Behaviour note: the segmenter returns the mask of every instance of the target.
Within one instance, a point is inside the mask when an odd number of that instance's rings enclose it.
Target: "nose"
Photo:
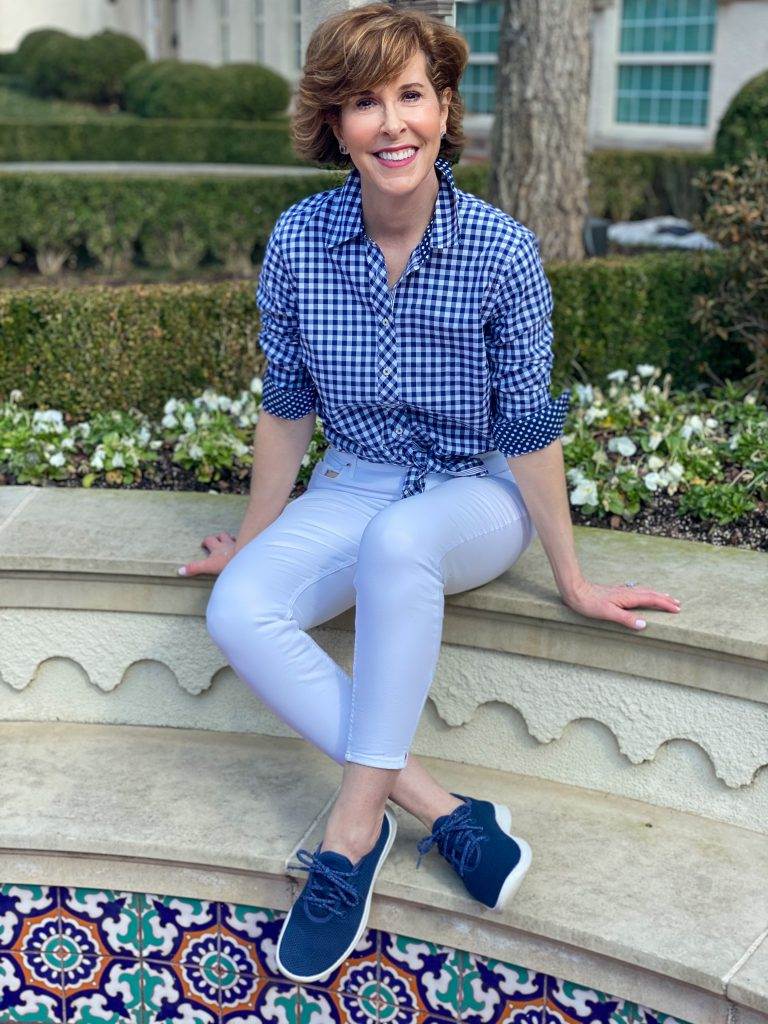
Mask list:
[[[382,133],[393,136],[400,134],[404,124],[403,117],[399,114],[396,102],[389,104],[385,104],[381,128]]]

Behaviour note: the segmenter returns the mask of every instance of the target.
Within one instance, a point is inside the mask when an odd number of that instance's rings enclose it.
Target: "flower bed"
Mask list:
[[[573,384],[574,397],[562,440],[573,520],[578,523],[768,550],[768,408],[731,381],[707,391],[673,392],[670,374],[641,363],[634,374],[622,368],[608,374],[607,386]],[[253,431],[259,415],[262,380],[258,376],[234,399],[209,389],[193,399],[169,398],[159,423],[135,409],[94,414],[89,420],[77,421],[61,411],[24,408],[18,389],[0,407],[0,483],[249,493]],[[326,443],[319,421],[300,468],[293,497],[302,492]]]

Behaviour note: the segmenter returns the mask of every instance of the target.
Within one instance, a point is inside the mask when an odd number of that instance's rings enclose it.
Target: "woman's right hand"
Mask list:
[[[192,576],[200,574],[207,574],[218,575],[230,561],[234,553],[237,541],[235,537],[226,532],[209,535],[203,539],[201,546],[210,551],[206,558],[188,563],[179,569],[179,575],[186,576]]]

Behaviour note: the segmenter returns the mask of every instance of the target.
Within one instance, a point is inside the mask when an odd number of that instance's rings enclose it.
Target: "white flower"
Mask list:
[[[655,451],[665,436],[661,432],[655,431],[651,431],[649,438],[648,444],[651,451]]]
[[[175,398],[170,398],[165,404],[164,409],[164,413],[168,415],[172,414],[176,409],[179,404]]]
[[[240,441],[236,439],[234,444],[233,449],[235,453],[238,457],[242,457],[248,453],[250,449],[247,445]]]
[[[113,468],[120,468],[125,467],[125,463],[124,458],[121,452],[116,452],[112,458],[112,464]]]
[[[91,433],[91,423],[87,421],[78,424],[83,438],[89,437]]]
[[[19,402],[22,397],[22,391],[18,389],[13,389],[10,393],[9,398],[10,402],[15,403]]]
[[[584,415],[584,422],[588,425],[598,419],[605,419],[608,415],[608,410],[605,408],[598,405],[591,405],[586,411]]]
[[[63,449],[72,450],[76,448],[76,444],[75,440],[71,437],[66,437],[61,440],[61,448]]]
[[[592,404],[593,398],[593,389],[591,384],[583,384],[576,382],[573,386],[573,390],[575,391],[579,404],[584,405]]]
[[[311,461],[309,454],[305,454],[301,460],[301,466],[307,468]]]
[[[656,368],[650,364],[637,364],[636,369],[637,373],[642,377],[650,377],[656,372]]]
[[[711,429],[715,428],[719,425],[719,421],[715,418],[711,417],[707,417],[705,421],[705,425]]]
[[[584,472],[580,467],[574,467],[566,471],[566,475],[569,481],[574,484],[579,484],[586,479]]]
[[[140,444],[145,445],[149,442],[151,435],[150,430],[146,426],[142,426],[138,433],[138,440]]]
[[[611,438],[608,443],[608,450],[614,452],[618,451],[622,456],[631,456],[636,452],[637,448],[633,441],[628,436],[624,436],[617,438]]]
[[[62,452],[57,452],[50,456],[48,460],[51,465],[55,467],[60,467],[66,464],[66,459]]]
[[[648,458],[648,462],[647,462],[649,469],[655,471],[660,469],[664,464],[664,460],[660,457],[656,455],[652,455]]]
[[[193,443],[189,447],[188,451],[191,458],[198,459],[203,458],[204,454],[203,450],[198,444]]]
[[[93,469],[102,470],[104,467],[104,454],[103,450],[99,449],[94,454],[91,460],[90,464]]]
[[[167,428],[173,428],[177,426],[177,421],[175,416],[168,414],[163,417],[161,421],[161,425]]]
[[[676,482],[679,482],[682,478],[684,474],[684,467],[678,462],[673,462],[668,465],[667,470],[672,479]]]
[[[585,479],[579,483],[575,490],[571,492],[570,499],[571,504],[576,505],[581,505],[585,504],[592,505],[597,505],[598,501],[597,488],[595,481]]]
[[[628,375],[628,371],[625,369],[618,369],[613,371],[612,371],[606,375],[609,380],[618,382],[619,383],[623,383],[626,379]]]
[[[643,478],[643,482],[648,490],[655,492],[661,484],[662,480],[659,474],[655,472],[648,472]]]
[[[189,412],[185,412],[182,423],[185,431],[190,432],[195,429],[195,421],[194,416]]]
[[[704,425],[702,419],[698,415],[694,415],[687,417],[681,430],[681,434],[685,439],[689,439],[693,433],[703,434]]]
[[[56,432],[62,432],[65,430],[62,413],[58,410],[45,410],[47,411],[36,410],[33,414],[33,431],[37,433],[44,432],[52,427]]]
[[[237,400],[233,402],[232,401],[229,411],[233,416],[240,416],[243,410],[243,404],[242,400]]]
[[[221,395],[218,399],[218,406],[219,410],[227,412],[233,404],[231,398]]]
[[[648,407],[645,397],[641,392],[636,392],[631,394],[629,399],[630,405],[634,410],[641,411],[646,411]]]
[[[734,451],[737,447],[741,438],[741,432],[737,432],[733,434],[728,443],[730,450]]]
[[[260,396],[262,393],[263,387],[262,380],[259,376],[255,376],[252,380],[250,386],[250,391],[254,394]]]

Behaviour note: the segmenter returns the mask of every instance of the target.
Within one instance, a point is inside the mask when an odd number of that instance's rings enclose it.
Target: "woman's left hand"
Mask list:
[[[641,585],[631,587],[621,584],[610,586],[593,583],[587,580],[583,580],[561,598],[567,606],[585,616],[617,622],[635,631],[642,630],[646,625],[646,621],[629,610],[640,607],[654,608],[669,612],[679,612],[680,602],[668,594],[659,592]]]

